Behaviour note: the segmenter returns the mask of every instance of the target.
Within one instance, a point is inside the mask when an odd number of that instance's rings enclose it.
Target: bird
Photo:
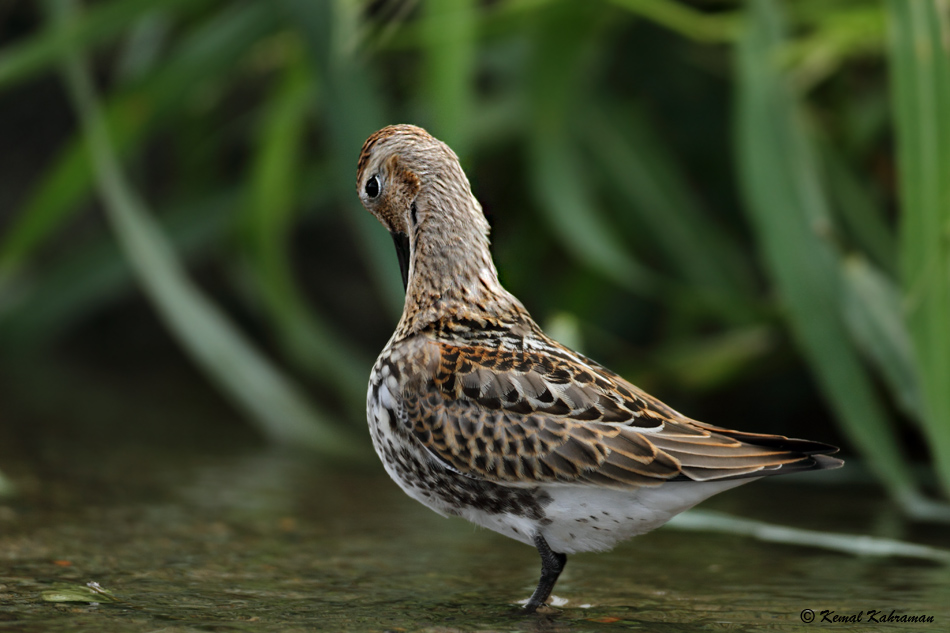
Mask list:
[[[501,286],[489,247],[489,224],[453,149],[418,126],[390,125],[370,135],[361,148],[357,169],[357,193],[362,204],[389,231],[394,243],[405,293],[402,316],[372,369],[367,390],[367,418],[373,445],[387,473],[409,496],[441,515],[459,517],[534,547],[541,557],[541,577],[522,610],[530,614],[546,603],[570,553],[608,550],[625,539],[651,531],[708,497],[765,476],[842,467],[836,447],[819,442],[731,430],[690,419],[603,366],[547,336],[518,299]]]

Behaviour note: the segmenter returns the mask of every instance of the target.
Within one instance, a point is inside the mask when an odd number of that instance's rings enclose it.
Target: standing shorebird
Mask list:
[[[367,415],[373,443],[389,475],[410,496],[443,516],[458,516],[537,548],[542,560],[541,580],[524,608],[531,613],[547,600],[569,553],[609,549],[622,540],[650,531],[710,496],[763,476],[840,467],[842,460],[827,456],[838,449],[823,443],[729,430],[689,419],[602,366],[547,337],[518,300],[501,286],[489,252],[488,223],[453,150],[420,128],[408,125],[386,127],[367,138],[359,157],[357,187],[361,203],[390,231],[395,243],[406,293],[404,311],[393,335],[373,367],[368,388]]]

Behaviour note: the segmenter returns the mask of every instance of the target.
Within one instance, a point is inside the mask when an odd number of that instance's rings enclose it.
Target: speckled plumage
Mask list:
[[[411,496],[441,514],[459,516],[536,547],[542,555],[542,581],[525,608],[532,611],[545,601],[566,560],[565,553],[608,549],[621,540],[653,529],[709,496],[765,475],[839,467],[842,461],[826,455],[838,449],[821,443],[723,429],[687,418],[600,365],[546,337],[518,300],[500,285],[488,248],[488,224],[453,151],[418,127],[402,125],[383,128],[367,140],[359,158],[357,188],[362,202],[394,236],[406,286],[405,308],[395,332],[372,369],[366,410],[373,443],[389,475]]]

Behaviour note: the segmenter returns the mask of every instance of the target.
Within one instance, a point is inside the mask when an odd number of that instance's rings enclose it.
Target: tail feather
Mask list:
[[[680,460],[682,466],[680,480],[705,481],[714,481],[772,476],[812,470],[827,470],[841,467],[845,461],[830,455],[838,451],[837,447],[825,443],[776,435],[749,433],[727,429],[703,423],[693,423],[716,436],[741,443],[732,447],[733,455],[727,456],[728,451],[722,450],[717,454],[706,450],[706,460],[686,448],[683,444],[664,446],[665,452]]]

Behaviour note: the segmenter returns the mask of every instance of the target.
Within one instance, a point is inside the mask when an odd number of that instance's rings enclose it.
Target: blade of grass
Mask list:
[[[276,22],[273,10],[260,3],[226,10],[203,23],[190,34],[157,72],[126,93],[112,98],[105,113],[110,136],[116,140],[116,150],[127,154],[138,146],[150,131],[169,120],[172,113],[184,104],[196,85],[228,68],[258,39],[273,28]],[[46,173],[38,181],[30,197],[0,243],[0,286],[44,240],[64,223],[86,198],[93,183],[93,172],[82,137],[78,137],[69,143]]]
[[[478,37],[483,41],[524,29],[525,24],[534,19],[535,15],[550,5],[562,2],[562,0],[507,0],[502,2],[478,3]],[[395,28],[388,28],[384,36],[378,37],[373,43],[375,49],[388,51],[399,50],[418,50],[426,47],[431,26],[424,20],[407,20],[399,23]],[[420,0],[410,0],[404,5],[409,5]]]
[[[842,534],[808,530],[773,524],[732,516],[724,513],[694,509],[673,518],[668,524],[672,528],[682,530],[716,532],[750,537],[767,542],[813,547],[862,556],[901,557],[920,559],[950,564],[950,550],[889,539],[856,534]]]
[[[0,310],[0,344],[4,355],[37,353],[37,346],[53,342],[60,332],[113,297],[117,297],[134,283],[128,264],[111,235],[104,235],[72,249],[60,260],[41,270],[31,272],[18,300]],[[220,238],[233,223],[234,209],[240,205],[243,195],[235,188],[203,197],[191,203],[159,213],[162,234],[167,234],[180,258],[192,259],[214,241]]]
[[[423,79],[423,92],[426,96],[426,104],[430,107],[433,125],[431,131],[463,158],[468,151],[470,127],[468,123],[471,119],[475,104],[475,39],[478,33],[479,19],[478,8],[474,0],[426,0],[424,21],[426,26],[425,51],[425,63]]]
[[[62,54],[66,45],[64,34],[80,49],[100,43],[118,35],[144,14],[151,11],[175,9],[186,14],[197,12],[211,0],[112,0],[94,4],[64,27],[65,31],[56,31],[47,28],[23,41],[0,50],[0,90],[10,87],[52,67]]]
[[[331,152],[339,159],[332,162],[332,171],[336,195],[369,265],[369,269],[386,307],[395,318],[401,314],[405,299],[398,268],[395,264],[390,238],[374,218],[362,208],[354,191],[356,166],[360,148],[369,135],[384,125],[383,100],[376,90],[374,81],[367,66],[356,60],[356,48],[360,6],[347,0],[329,0],[322,2],[307,0],[281,0],[280,5],[287,14],[288,25],[302,34],[322,91],[323,122],[331,144]]]
[[[885,22],[882,9],[876,3],[856,4],[823,2],[815,6],[820,7],[812,16],[805,10],[800,17],[808,26],[806,33],[787,45],[784,54],[789,63],[791,80],[804,93],[834,74],[852,58],[878,56],[883,47]]]
[[[637,14],[692,40],[712,43],[734,41],[739,31],[739,16],[735,14],[706,14],[673,0],[611,0],[612,4]]]
[[[835,208],[844,226],[857,245],[864,251],[880,266],[889,273],[895,272],[896,268],[897,247],[894,233],[886,223],[882,203],[875,198],[841,157],[830,146],[823,150],[824,165],[828,173],[829,192],[835,203]]]
[[[776,285],[787,312],[788,321],[804,355],[847,436],[868,461],[894,497],[905,503],[917,496],[915,484],[901,454],[900,445],[868,375],[851,345],[840,313],[839,298],[842,291],[840,264],[828,240],[821,237],[829,231],[829,212],[817,174],[817,166],[806,140],[807,134],[785,80],[778,74],[777,53],[784,41],[782,19],[773,0],[753,0],[749,3],[750,21],[740,41],[738,57],[737,137],[741,185],[747,202],[746,209],[759,240],[767,269]]]
[[[580,76],[585,70],[591,48],[598,36],[598,15],[586,5],[565,4],[548,7],[539,19],[534,34],[534,57],[528,72],[532,80],[528,86],[533,126],[529,138],[529,161],[532,190],[539,208],[563,247],[577,259],[624,288],[636,293],[651,294],[658,290],[656,275],[644,267],[632,256],[608,222],[599,211],[584,175],[578,150],[572,143],[569,131],[577,114],[577,94],[584,83]]]
[[[692,392],[713,390],[724,386],[738,377],[756,370],[758,361],[775,353],[778,338],[773,330],[761,325],[754,325],[687,340],[677,340],[661,349],[652,359],[654,365],[673,375],[679,383]]]
[[[868,358],[872,359],[891,389],[904,412],[914,420],[922,420],[922,411],[919,384],[910,337],[903,319],[900,293],[897,285],[874,268],[863,258],[852,256],[844,263],[845,290],[844,294],[845,314],[849,328],[856,342]]]
[[[426,96],[426,104],[431,108],[432,132],[451,147],[462,158],[466,155],[469,141],[470,123],[474,108],[475,40],[477,35],[479,15],[475,0],[427,0],[424,4],[425,44],[425,60],[423,82],[423,92]]]
[[[170,248],[141,201],[125,180],[110,141],[107,127],[82,55],[77,48],[66,46],[61,62],[70,97],[76,109],[87,140],[108,219],[144,290],[173,335],[213,381],[257,423],[259,429],[273,440],[311,448],[328,455],[341,455],[353,452],[352,442],[333,427],[326,416],[315,409],[292,384],[249,344],[220,312],[190,283]],[[45,5],[53,28],[62,29],[75,10],[73,0],[46,0]],[[60,31],[68,41],[69,33]]]
[[[638,214],[650,231],[651,235],[682,276],[713,307],[727,320],[749,322],[754,313],[751,305],[754,285],[748,272],[749,264],[739,249],[738,244],[704,213],[696,199],[689,194],[690,186],[675,161],[652,131],[650,123],[640,109],[627,107],[623,113],[595,109],[583,116],[589,148],[615,189],[621,194],[631,211]]]
[[[893,71],[892,98],[895,106],[901,207],[900,242],[900,263],[905,301],[905,316],[913,343],[922,390],[925,428],[944,494],[950,495],[950,176],[950,19],[947,2],[936,0],[889,0],[886,5],[890,22],[889,62]]]
[[[133,23],[122,45],[122,49],[116,64],[116,73],[123,83],[144,78],[160,63],[164,49],[168,42],[174,20],[168,11],[158,10],[139,18]]]
[[[577,259],[622,287],[637,294],[650,295],[658,291],[658,278],[629,255],[623,244],[599,212],[585,181],[578,161],[566,139],[551,135],[537,134],[531,144],[530,155],[533,188],[538,204],[563,247]]]
[[[73,248],[61,258],[21,279],[19,292],[5,304],[0,304],[0,347],[5,355],[17,353],[36,355],[37,346],[52,342],[60,332],[98,307],[110,298],[119,296],[134,283],[131,270],[112,237],[105,234]],[[156,215],[163,234],[167,235],[180,259],[191,262],[201,257],[215,244],[222,242],[234,226],[234,208],[239,208],[246,197],[245,188],[233,186],[221,189],[160,210]],[[328,170],[324,164],[316,164],[307,168],[300,180],[300,197],[308,214],[325,209],[329,197]]]
[[[244,240],[254,268],[258,288],[264,303],[276,325],[283,349],[296,363],[335,388],[352,411],[361,415],[365,407],[366,368],[373,362],[350,347],[340,335],[314,311],[309,310],[295,283],[288,256],[288,240],[298,193],[302,153],[309,116],[313,109],[314,88],[310,71],[303,63],[295,62],[288,66],[265,113],[256,160],[251,169],[250,183],[243,225]]]

